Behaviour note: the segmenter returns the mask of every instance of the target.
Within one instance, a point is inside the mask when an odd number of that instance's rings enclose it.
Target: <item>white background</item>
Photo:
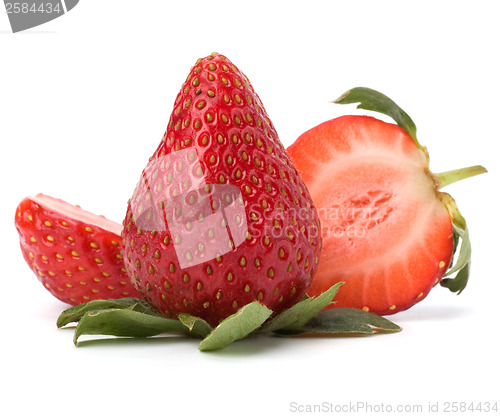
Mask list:
[[[0,405],[1,414],[85,414],[230,415],[283,415],[299,413],[299,405],[364,403],[389,406],[439,403],[439,414],[444,414],[445,402],[499,402],[498,295],[500,291],[497,250],[500,68],[497,51],[500,38],[497,1],[224,1],[82,0],[68,15],[28,31],[12,35],[2,4],[0,16],[0,143],[2,198],[0,206],[2,307],[0,311],[2,351]],[[286,339],[265,337],[237,342],[219,353],[199,353],[196,341],[186,338],[89,342],[76,349],[72,343],[73,329],[57,330],[55,320],[66,307],[46,292],[22,259],[14,226],[14,210],[23,197],[43,192],[120,222],[140,173],[162,137],[177,92],[196,59],[215,51],[226,54],[250,79],[264,103],[285,145],[290,145],[300,133],[325,120],[347,113],[360,113],[354,106],[338,106],[328,103],[353,86],[366,86],[382,91],[403,107],[417,124],[419,140],[429,148],[432,169],[436,172],[477,164],[486,166],[490,173],[449,187],[469,223],[474,252],[471,283],[459,297],[438,286],[422,303],[391,318],[404,328],[401,333],[374,337]]]

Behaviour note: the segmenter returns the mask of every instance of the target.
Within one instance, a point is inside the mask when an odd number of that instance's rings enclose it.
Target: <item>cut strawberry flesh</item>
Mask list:
[[[447,271],[453,249],[453,231],[448,212],[438,198],[425,154],[416,147],[412,139],[401,127],[369,117],[347,116],[324,123],[304,134],[287,150],[306,183],[321,218],[323,245],[319,267],[308,294],[316,296],[338,281],[347,282],[336,297],[336,305],[362,308],[381,314],[388,314],[407,308],[425,296]]]
[[[76,205],[72,205],[60,199],[55,198],[42,194],[38,194],[30,198],[36,203],[43,207],[47,210],[57,212],[61,217],[65,217],[99,227],[116,235],[120,235],[123,228],[122,225],[106,218],[106,217],[89,212]]]

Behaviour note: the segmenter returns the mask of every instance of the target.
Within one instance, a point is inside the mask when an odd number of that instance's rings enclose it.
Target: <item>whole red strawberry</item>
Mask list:
[[[302,134],[287,150],[309,189],[320,215],[323,239],[322,260],[309,294],[314,297],[338,282],[346,282],[335,299],[335,306],[360,308],[380,314],[392,314],[408,308],[425,298],[433,286],[439,283],[456,292],[463,290],[469,277],[470,245],[466,224],[451,196],[439,190],[452,182],[486,172],[483,167],[477,166],[434,175],[430,170],[428,151],[416,140],[416,128],[412,120],[387,96],[366,88],[355,88],[341,97],[339,103],[362,103],[357,107],[381,112],[394,118],[399,126],[366,116],[344,116],[323,123]],[[450,264],[459,239],[462,241],[460,253],[451,271]],[[458,271],[454,279],[441,279]]]
[[[27,263],[47,290],[63,302],[74,305],[80,304],[91,300],[130,297],[137,297],[138,293],[131,283],[124,266],[121,251],[121,225],[55,198],[39,194],[34,197],[25,199],[18,205],[15,216],[15,224],[19,234],[22,253]]]
[[[317,268],[320,246],[319,221],[307,189],[290,160],[260,100],[247,78],[223,55],[213,54],[198,61],[191,70],[177,97],[167,130],[158,148],[151,158],[129,203],[123,231],[124,258],[127,269],[140,293],[157,309],[168,316],[186,313],[200,317],[214,325],[250,302],[259,301],[277,313],[303,298]]]

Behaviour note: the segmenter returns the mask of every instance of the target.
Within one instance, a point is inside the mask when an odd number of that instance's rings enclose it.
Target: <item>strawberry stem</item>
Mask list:
[[[441,189],[446,186],[455,182],[468,178],[481,174],[488,172],[483,166],[477,165],[473,166],[455,170],[434,174],[433,175],[437,184],[437,189]]]

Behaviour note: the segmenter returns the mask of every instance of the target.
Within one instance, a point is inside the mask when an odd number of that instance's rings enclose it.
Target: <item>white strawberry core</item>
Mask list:
[[[39,194],[34,197],[30,198],[35,202],[46,209],[54,211],[62,215],[75,220],[83,222],[91,226],[96,226],[102,229],[120,236],[122,229],[122,225],[106,218],[103,216],[94,214],[84,210],[78,206],[72,205],[62,200],[42,194]]]

